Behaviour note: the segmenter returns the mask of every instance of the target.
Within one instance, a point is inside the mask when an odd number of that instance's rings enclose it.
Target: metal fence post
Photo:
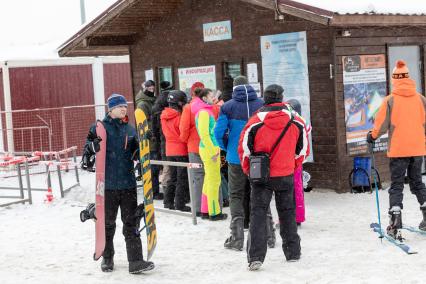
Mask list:
[[[25,165],[26,177],[27,185],[28,195],[29,203],[31,206],[32,202],[32,196],[31,189],[30,178],[28,162],[29,161],[25,160]]]
[[[57,172],[59,183],[61,198],[64,198],[64,193],[62,180],[61,171],[61,167],[60,163],[58,163],[57,168]],[[56,161],[59,162],[60,162],[60,155],[58,152],[56,156]]]
[[[78,171],[77,161],[76,154],[76,148],[73,148],[72,152],[73,156],[73,160],[75,164],[75,173],[76,179],[78,184],[80,184],[79,176]]]
[[[24,199],[23,182],[22,181],[21,164],[19,163],[16,164],[17,168],[18,178],[20,193],[21,199]]]
[[[193,225],[197,225],[196,212],[196,206],[194,196],[193,188],[192,175],[191,166],[187,166],[188,179],[189,185],[189,189],[191,204],[191,212],[193,221]]]

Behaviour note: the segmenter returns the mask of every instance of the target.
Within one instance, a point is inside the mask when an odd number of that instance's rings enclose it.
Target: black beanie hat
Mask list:
[[[244,85],[248,84],[248,80],[247,77],[241,75],[236,77],[235,77],[233,81],[233,87],[239,86],[240,85]]]
[[[146,87],[148,87],[155,86],[155,82],[152,80],[147,80],[144,85]]]
[[[296,99],[291,99],[287,101],[293,109],[294,110],[295,110],[300,116],[302,112],[301,108],[301,105],[299,101]]]
[[[160,86],[161,90],[171,90],[172,88],[172,86],[170,82],[168,81],[162,81],[161,83],[160,81]]]
[[[265,105],[276,103],[279,103],[283,101],[283,94],[284,90],[281,86],[276,84],[271,84],[273,85],[269,85],[264,91],[264,93],[263,98],[264,96]]]

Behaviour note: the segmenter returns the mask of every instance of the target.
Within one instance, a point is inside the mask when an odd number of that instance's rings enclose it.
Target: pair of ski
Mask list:
[[[380,237],[388,241],[392,244],[398,247],[406,253],[409,254],[417,254],[418,252],[402,241],[400,241],[390,236],[382,229],[378,223],[374,223],[370,224],[370,226],[374,231],[380,235]],[[426,231],[423,231],[415,227],[411,226],[407,226],[403,225],[402,230],[404,230],[426,236]]]
[[[147,134],[149,130],[147,117],[141,109],[136,109],[135,114],[139,144],[140,160],[142,171],[143,189],[137,187],[137,196],[138,208],[144,208],[143,212],[139,212],[139,217],[144,217],[145,224],[144,228],[147,235],[147,260],[151,259],[157,243],[157,234],[155,222],[152,183],[151,173],[149,140]],[[100,143],[100,150],[96,155],[96,199],[95,210],[96,214],[95,223],[95,247],[94,260],[98,260],[103,254],[106,242],[105,233],[105,224],[104,199],[105,187],[104,183],[105,179],[105,168],[106,152],[107,134],[102,122],[98,121],[96,125],[96,134],[102,139]],[[141,230],[137,230],[134,234],[139,234]]]

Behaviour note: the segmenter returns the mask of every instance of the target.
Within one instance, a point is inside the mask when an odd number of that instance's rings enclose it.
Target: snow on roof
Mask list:
[[[350,1],[336,0],[298,0],[294,1],[340,14],[392,14],[415,15],[426,14],[426,0],[407,0],[403,1],[399,0],[354,0]]]

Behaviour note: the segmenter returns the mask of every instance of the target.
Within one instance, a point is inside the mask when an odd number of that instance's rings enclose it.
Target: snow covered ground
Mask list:
[[[374,194],[337,194],[326,191],[306,193],[307,219],[299,231],[302,239],[302,259],[296,263],[287,263],[284,258],[279,237],[276,248],[268,250],[265,262],[260,271],[252,272],[247,271],[246,253],[224,250],[223,243],[229,232],[229,221],[211,222],[200,220],[195,227],[189,218],[157,212],[158,244],[153,259],[157,268],[148,274],[129,275],[121,222],[118,221],[115,243],[116,251],[114,273],[103,273],[100,269],[100,261],[96,262],[92,259],[94,247],[94,226],[92,222],[80,223],[79,213],[94,196],[94,174],[81,173],[81,188],[76,188],[63,199],[58,199],[57,181],[53,180],[55,200],[52,204],[43,204],[44,192],[35,193],[33,205],[15,205],[0,209],[0,283],[214,283],[422,283],[426,273],[426,238],[406,231],[407,242],[420,252],[416,255],[407,255],[399,249],[385,241],[381,242],[377,234],[371,231],[369,224],[377,219]],[[414,196],[406,188],[403,222],[415,226],[420,222],[421,214]],[[382,218],[386,223],[387,192],[381,190]],[[45,181],[45,176],[33,176],[32,183],[41,186]],[[73,180],[71,172],[64,180],[69,183]],[[2,185],[8,181],[0,180]]]

